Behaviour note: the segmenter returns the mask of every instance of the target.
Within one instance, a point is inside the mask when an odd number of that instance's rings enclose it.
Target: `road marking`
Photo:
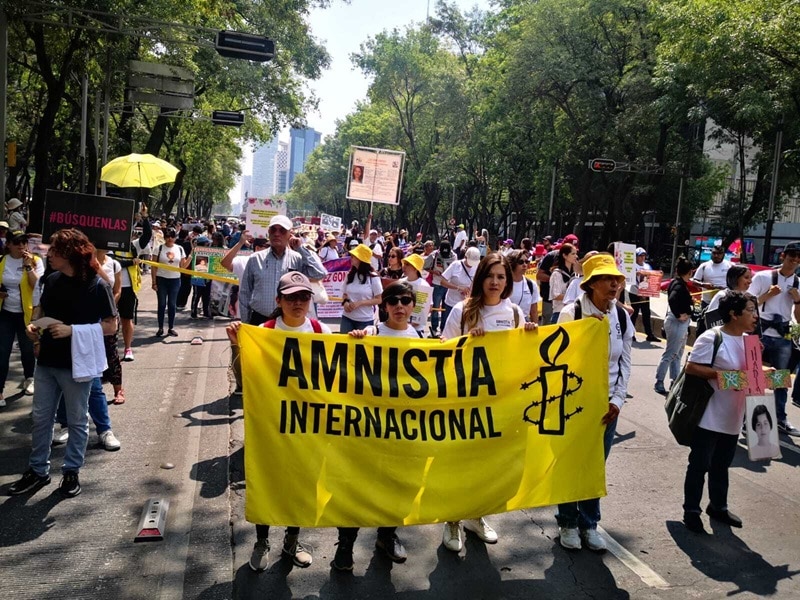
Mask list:
[[[602,535],[606,542],[609,551],[629,569],[633,572],[648,586],[659,589],[670,589],[671,585],[646,564],[622,546],[612,537],[602,527],[598,526],[598,532]]]

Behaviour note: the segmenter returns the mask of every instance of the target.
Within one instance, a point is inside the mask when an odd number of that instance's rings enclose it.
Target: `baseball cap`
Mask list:
[[[635,251],[636,256],[645,255],[647,255],[647,251],[643,248],[642,247],[638,247]]]
[[[278,292],[282,295],[288,295],[294,293],[303,291],[313,293],[311,284],[308,278],[302,273],[295,271],[290,271],[281,276],[278,286]]]
[[[569,234],[563,238],[563,243],[569,243],[574,245],[578,244],[579,241],[577,236],[573,234]]]
[[[274,215],[269,222],[268,228],[274,225],[279,226],[288,231],[290,231],[293,227],[293,223],[289,218],[284,215]]]
[[[476,264],[480,261],[480,251],[475,247],[471,247],[466,250],[464,258],[470,266]]]
[[[369,231],[369,235],[378,235],[378,231],[374,229],[372,229]]]
[[[786,245],[783,251],[785,253],[792,252],[790,253],[800,254],[800,241],[794,241],[786,244]]]

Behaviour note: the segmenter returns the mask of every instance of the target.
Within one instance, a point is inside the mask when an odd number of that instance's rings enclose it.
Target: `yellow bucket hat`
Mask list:
[[[585,291],[589,289],[587,285],[593,277],[604,275],[612,275],[618,277],[624,281],[625,275],[621,273],[617,267],[613,256],[605,254],[598,254],[590,258],[583,263],[583,278],[580,284],[581,289]]]
[[[417,271],[421,273],[424,265],[424,261],[422,257],[415,253],[413,253],[408,256],[403,258],[402,261],[414,267]]]
[[[348,252],[350,254],[356,257],[362,262],[368,263],[371,261],[373,254],[372,250],[364,244],[360,244]]]

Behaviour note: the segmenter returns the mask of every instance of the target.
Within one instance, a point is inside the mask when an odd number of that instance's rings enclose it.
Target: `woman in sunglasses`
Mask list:
[[[488,332],[519,328],[523,328],[527,331],[536,331],[537,323],[527,322],[523,310],[509,299],[514,287],[512,268],[507,258],[499,253],[494,252],[488,254],[477,266],[469,297],[454,306],[447,320],[442,335],[443,340],[466,335],[481,336]],[[498,539],[497,532],[481,517],[464,520],[464,528],[471,531],[485,543],[496,543]],[[443,544],[449,551],[458,552],[462,549],[463,541],[460,522],[444,522]]]
[[[152,288],[157,294],[157,309],[158,329],[156,336],[161,337],[164,333],[164,318],[166,312],[168,319],[168,336],[177,336],[174,326],[178,293],[180,289],[180,271],[168,269],[168,267],[187,269],[191,261],[191,256],[187,256],[182,246],[176,244],[177,234],[175,228],[168,228],[164,235],[164,242],[158,249],[155,260],[165,268],[151,267]]]
[[[385,322],[349,332],[350,336],[359,339],[369,336],[406,337],[420,339],[410,320],[416,301],[415,289],[405,281],[390,283],[382,292],[380,308],[387,313],[388,318]],[[359,529],[355,527],[339,527],[337,550],[331,566],[338,570],[347,571],[353,570],[353,548]],[[406,550],[396,534],[397,527],[378,527],[376,547],[384,551],[394,563],[404,563],[407,558]]]

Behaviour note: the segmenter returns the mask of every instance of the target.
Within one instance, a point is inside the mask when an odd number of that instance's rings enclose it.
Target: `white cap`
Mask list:
[[[480,252],[478,248],[474,247],[471,247],[466,250],[464,258],[471,265],[477,264],[480,260]]]
[[[288,231],[292,230],[293,226],[292,222],[289,218],[284,215],[275,215],[270,219],[268,227],[272,227],[273,225],[277,225],[283,228]]]

